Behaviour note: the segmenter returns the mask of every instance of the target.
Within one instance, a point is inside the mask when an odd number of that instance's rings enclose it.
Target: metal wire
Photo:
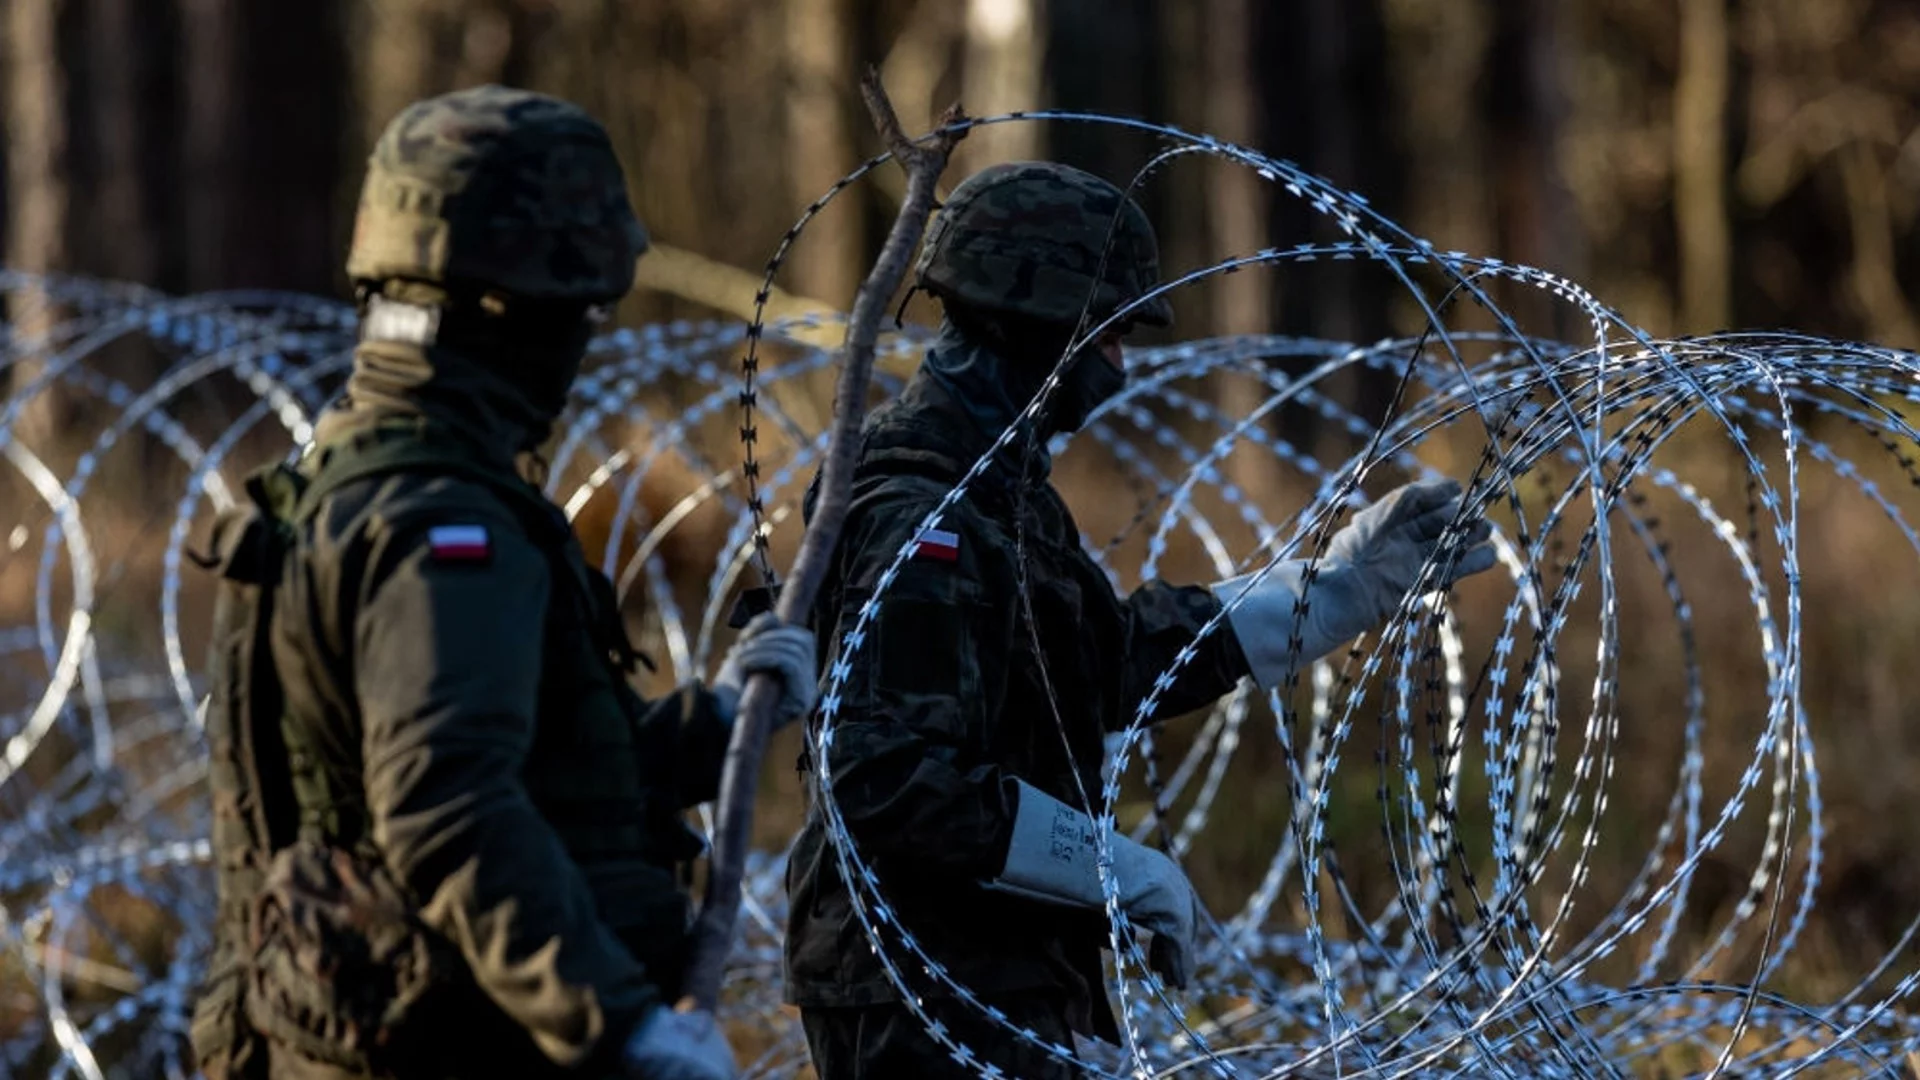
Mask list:
[[[1215,157],[1249,169],[1316,210],[1330,235],[1171,275],[1165,293],[1259,266],[1300,275],[1331,259],[1371,267],[1422,316],[1420,333],[1363,344],[1251,335],[1128,350],[1128,387],[1053,451],[1074,509],[1109,539],[1086,544],[1118,588],[1156,576],[1204,582],[1323,554],[1346,514],[1404,479],[1454,475],[1495,525],[1500,568],[1455,594],[1418,588],[1381,627],[1266,694],[1245,686],[1168,731],[1146,721],[1197,647],[1184,649],[1112,741],[1097,805],[1103,823],[1197,866],[1256,849],[1240,896],[1209,886],[1199,977],[1175,992],[1148,969],[1106,869],[1111,991],[1125,1043],[1056,1045],[991,1009],[921,946],[815,771],[808,782],[870,944],[909,1007],[967,1068],[998,1075],[924,1009],[936,993],[982,1011],[1002,1032],[1100,1076],[1403,1076],[1850,1075],[1895,1070],[1920,1036],[1909,1010],[1917,919],[1842,992],[1817,1001],[1792,992],[1789,965],[1816,919],[1830,826],[1814,731],[1845,718],[1808,714],[1807,581],[1802,532],[1809,484],[1884,521],[1920,556],[1910,519],[1920,358],[1891,349],[1779,333],[1656,340],[1563,277],[1434,247],[1289,164],[1171,127],[1053,112],[983,119],[1123,125],[1167,141],[1142,184],[1179,156]],[[214,910],[196,660],[209,586],[181,558],[247,466],[301,449],[345,371],[355,327],[351,309],[319,298],[258,292],[175,298],[113,283],[0,274],[15,323],[0,355],[16,386],[0,415],[0,445],[11,471],[0,697],[0,1069],[56,1076],[189,1075],[183,1039]],[[666,684],[712,671],[740,590],[774,580],[775,551],[800,535],[800,501],[823,447],[833,352],[808,344],[831,318],[767,323],[679,323],[617,331],[595,340],[552,459],[546,490],[591,536]],[[806,1059],[799,1028],[779,1006],[784,844],[755,855],[724,1006],[751,1076],[790,1076]],[[844,637],[809,736],[812,761],[831,762],[846,682],[908,553],[900,551]],[[1535,289],[1581,318],[1586,340],[1532,337],[1493,301],[1499,289]],[[895,396],[931,334],[909,325],[884,338],[875,398]],[[1015,423],[924,521],[935,528],[1023,435]],[[1395,388],[1389,415],[1360,417],[1338,389],[1353,371]],[[886,160],[876,157],[832,189],[781,242],[765,280],[818,209]],[[1707,901],[1702,868],[1732,866],[1731,901]],[[1422,580],[1437,583],[1460,549],[1454,532]],[[1268,465],[1252,487],[1236,463],[1252,456]]]

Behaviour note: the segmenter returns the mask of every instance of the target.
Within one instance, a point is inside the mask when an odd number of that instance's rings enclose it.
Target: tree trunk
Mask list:
[[[66,150],[66,78],[61,68],[58,29],[61,0],[44,3],[12,3],[7,10],[8,127],[8,265],[14,269],[40,272],[61,266],[65,259],[64,226],[68,196],[60,173]]]
[[[935,92],[950,73],[952,56],[963,47],[963,24],[966,13],[949,0],[918,0],[907,13],[903,25],[891,42],[875,42],[875,48],[885,50],[881,70],[882,80],[898,108],[903,127],[914,133],[928,126],[936,114]],[[876,180],[903,196],[906,182],[893,171],[881,170]],[[949,174],[948,187],[955,179]]]
[[[71,223],[73,262],[92,273],[146,284],[160,284],[162,238],[155,229],[148,196],[162,164],[146,152],[144,135],[160,126],[151,108],[154,95],[151,16],[163,5],[141,5],[138,0],[88,0],[83,68],[72,73],[83,92],[75,95],[74,126],[85,162],[73,162],[74,186],[87,192],[85,216]]]
[[[385,0],[381,3],[362,6],[353,33],[356,43],[357,69],[355,77],[363,104],[357,141],[363,150],[369,150],[381,129],[406,105],[427,93],[439,81],[433,43],[435,17],[433,0]]]
[[[1041,108],[1044,96],[1045,17],[1040,0],[967,0],[964,59],[961,98],[973,116],[984,116]],[[1038,123],[1016,123],[990,127],[956,151],[959,158],[955,181],[994,161],[1038,159],[1044,152],[1044,128]]]
[[[337,92],[347,73],[340,9],[334,0],[260,4],[231,0],[182,0],[183,39],[186,43],[185,200],[188,228],[187,289],[282,288],[334,293],[341,284],[346,217],[335,182],[343,163],[344,96]]]
[[[1207,0],[1203,6],[1204,41],[1205,131],[1254,149],[1262,120],[1253,57],[1251,0]],[[1211,246],[1217,257],[1243,256],[1270,245],[1266,183],[1247,165],[1217,159],[1206,164],[1205,197]],[[1253,334],[1271,329],[1271,282],[1276,271],[1248,270],[1214,278],[1208,285],[1208,330],[1214,334]],[[1268,502],[1283,485],[1285,473],[1278,459],[1258,445],[1242,440],[1226,463],[1228,479],[1251,497]],[[1269,394],[1264,385],[1244,376],[1221,380],[1218,403],[1226,415],[1237,420],[1250,415]]]
[[[1166,58],[1158,46],[1156,6],[1146,0],[1053,0],[1045,6],[1045,75],[1054,107],[1147,118],[1165,115],[1165,100],[1161,82]],[[1049,158],[1093,172],[1123,187],[1159,147],[1157,139],[1106,125],[1073,123],[1053,126],[1048,132]],[[1157,222],[1166,219],[1158,191],[1149,193],[1142,205]],[[984,116],[984,111],[968,103],[970,113]]]
[[[789,199],[796,212],[823,193],[856,163],[848,122],[846,89],[853,69],[848,47],[850,36],[845,0],[791,0],[786,7],[788,59],[790,78],[787,100],[787,134]],[[792,289],[820,298],[845,310],[852,305],[861,276],[864,245],[862,203],[853,193],[839,199],[811,225],[794,250],[788,271]]]
[[[1680,63],[1674,94],[1674,203],[1679,244],[1680,305],[1679,328],[1687,333],[1727,329],[1730,322],[1731,243],[1726,201],[1726,103],[1730,76],[1727,0],[1680,0]]]
[[[1579,279],[1584,271],[1584,252],[1572,216],[1571,198],[1558,164],[1557,149],[1565,108],[1560,76],[1563,64],[1554,5],[1497,4],[1483,111],[1488,119],[1493,146],[1498,256]],[[1585,324],[1582,316],[1540,289],[1512,285],[1495,293],[1523,332],[1559,338]]]
[[[1393,122],[1394,105],[1379,74],[1386,66],[1385,31],[1379,0],[1304,0],[1288,13],[1259,7],[1254,29],[1267,61],[1260,66],[1260,91],[1265,101],[1286,103],[1286,107],[1267,110],[1263,124],[1264,147],[1391,213],[1399,201],[1398,128]],[[1399,287],[1382,267],[1363,261],[1341,262],[1289,263],[1275,279],[1273,297],[1280,332],[1308,334],[1340,342],[1370,342],[1390,332],[1388,297]],[[1350,240],[1306,203],[1275,185],[1268,185],[1273,233],[1280,246]],[[1365,417],[1378,420],[1392,386],[1389,378],[1370,372],[1352,369],[1325,381],[1326,393],[1352,405]],[[1315,412],[1289,408],[1275,422],[1305,446],[1326,433]],[[1356,449],[1346,435],[1334,434],[1320,453],[1344,456]]]
[[[65,269],[68,193],[63,172],[67,146],[66,76],[60,63],[59,0],[42,3],[13,2],[7,9],[8,133],[7,145],[8,193],[7,259],[10,270],[45,273]],[[8,315],[17,346],[34,342],[59,319],[45,292],[23,289],[8,296]],[[39,449],[60,426],[54,396],[42,393],[15,417],[10,436]],[[21,351],[8,373],[15,393],[39,375],[45,360],[29,347]]]
[[[1879,344],[1909,350],[1920,347],[1920,323],[1909,300],[1902,293],[1897,273],[1893,223],[1889,195],[1888,169],[1877,157],[1877,147],[1857,141],[1838,152],[1839,166],[1844,185],[1852,240],[1852,265],[1847,276],[1847,287],[1866,325],[1871,340]]]
[[[1255,148],[1261,122],[1261,110],[1252,60],[1253,46],[1249,33],[1252,0],[1205,0],[1205,64],[1203,68],[1207,131],[1219,137]],[[1209,163],[1205,189],[1212,246],[1222,255],[1249,254],[1269,244],[1266,184],[1246,165],[1217,161]],[[1212,332],[1227,334],[1257,333],[1269,328],[1269,292],[1262,287],[1263,274],[1245,273],[1226,276],[1213,286],[1210,310]]]
[[[1207,22],[1212,13],[1206,3],[1163,5],[1158,12],[1154,33],[1167,73],[1162,121],[1188,130],[1224,134],[1210,128],[1211,84],[1204,74],[1210,63]],[[1226,253],[1215,244],[1210,229],[1214,214],[1206,198],[1174,198],[1160,200],[1159,212],[1153,215],[1163,277],[1206,264]],[[1172,294],[1181,337],[1197,337],[1219,332],[1214,324],[1212,302],[1225,279],[1215,276],[1202,285]],[[1175,191],[1198,191],[1216,164],[1209,159],[1192,157],[1178,161],[1160,174],[1157,186]]]

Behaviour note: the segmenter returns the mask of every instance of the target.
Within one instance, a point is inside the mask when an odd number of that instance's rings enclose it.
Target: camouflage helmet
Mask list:
[[[637,260],[650,243],[628,200],[624,176],[604,128],[577,105],[544,95],[489,84],[415,102],[388,124],[370,155],[347,262],[347,275],[357,282],[402,279],[432,283],[467,282],[534,299],[608,301],[631,289]]]
[[[1099,320],[1156,286],[1159,271],[1156,235],[1144,212],[1115,186],[1089,173],[1054,162],[1017,162],[993,165],[973,174],[956,187],[930,225],[916,268],[919,284],[935,295],[984,310],[1008,313],[1054,323],[1076,324],[1101,272],[1090,312]],[[1163,295],[1133,310],[1136,321],[1162,327],[1172,324],[1172,309]]]

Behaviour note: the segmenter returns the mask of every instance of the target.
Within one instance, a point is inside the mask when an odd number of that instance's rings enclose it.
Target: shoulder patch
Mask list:
[[[916,546],[912,557],[953,563],[958,560],[960,539],[957,533],[933,529],[924,529],[916,535]]]
[[[434,561],[457,563],[479,563],[487,561],[491,554],[491,543],[489,531],[483,524],[433,526],[428,533],[429,554]]]

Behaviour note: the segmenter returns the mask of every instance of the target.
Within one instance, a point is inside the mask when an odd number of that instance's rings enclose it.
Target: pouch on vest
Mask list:
[[[266,1036],[311,1058],[357,1072],[403,1076],[435,1060],[435,1037],[444,1038],[451,1001],[478,994],[455,947],[420,924],[413,905],[380,864],[351,850],[305,836],[274,856],[249,916],[251,963],[245,997],[247,1020]],[[469,1009],[469,1018],[484,1016],[483,1010]]]
[[[422,925],[409,899],[359,837],[325,836],[313,823],[338,819],[312,784],[296,784],[291,760],[302,753],[300,725],[287,712],[269,641],[276,593],[297,541],[295,526],[324,491],[390,464],[371,456],[309,478],[283,464],[260,470],[246,480],[249,502],[223,514],[215,523],[210,567],[218,576],[207,722],[214,798],[214,843],[220,878],[219,948],[194,1020],[192,1039],[204,1073],[213,1080],[249,1080],[266,1075],[265,1039],[338,1067],[374,1075],[405,1073],[415,1053],[428,1052],[414,1035],[435,1026],[424,1015],[454,1001],[473,1003],[467,993],[428,994],[429,989],[467,986],[480,995],[456,946]]]
[[[263,883],[266,853],[291,835],[284,825],[292,820],[277,721],[279,705],[266,642],[273,590],[287,546],[261,474],[248,479],[249,501],[223,512],[214,522],[210,557],[196,560],[217,575],[209,665],[210,688],[205,715],[205,733],[209,744],[213,842],[219,898],[213,955],[191,1020],[190,1039],[200,1070],[210,1080],[254,1080],[266,1077],[267,1047],[245,1017],[248,905]],[[275,723],[256,723],[261,709],[268,710]],[[254,745],[265,734],[272,746]]]

